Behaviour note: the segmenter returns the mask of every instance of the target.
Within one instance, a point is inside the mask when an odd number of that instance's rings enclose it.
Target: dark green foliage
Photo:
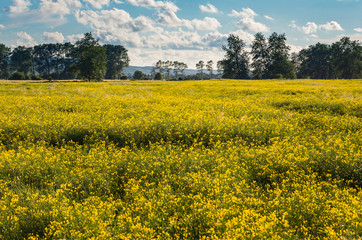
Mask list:
[[[333,75],[331,64],[331,49],[329,45],[325,44],[317,43],[316,45],[312,45],[307,48],[300,51],[298,57],[300,62],[300,66],[298,70],[298,77],[302,78],[323,79],[327,79],[332,77]]]
[[[248,74],[249,70],[248,55],[244,49],[246,45],[245,45],[244,41],[237,36],[231,34],[228,38],[228,46],[223,46],[223,50],[226,52],[225,57],[221,64],[223,66],[224,78],[237,79],[247,79],[249,78]]]
[[[91,33],[84,34],[84,38],[76,42],[75,49],[75,62],[72,68],[78,73],[80,77],[89,81],[102,81],[103,77],[106,70],[106,61],[107,57],[106,53],[106,49],[99,45],[99,41],[94,38]]]
[[[9,61],[10,53],[10,48],[6,47],[4,44],[0,44],[0,79],[5,79],[9,78],[10,71],[9,66],[8,59]]]
[[[106,67],[106,71],[105,78],[108,79],[120,79],[120,78],[125,67],[129,66],[130,59],[129,58],[127,51],[123,46],[119,45],[112,45],[108,44],[103,46],[106,50],[107,60]]]
[[[142,71],[138,70],[136,71],[135,71],[132,78],[136,80],[142,80],[147,79],[147,77]]]
[[[285,34],[278,34],[274,32],[268,39],[268,46],[267,50],[268,56],[266,75],[265,78],[280,78],[282,75],[282,78],[287,78],[292,79],[296,78],[295,69],[294,65],[292,63],[289,59],[289,53],[290,47],[286,45],[286,38]]]
[[[10,80],[28,80],[28,76],[22,72],[16,72],[10,76]]]
[[[263,34],[259,33],[257,33],[253,42],[251,46],[252,63],[251,66],[253,68],[252,72],[255,79],[260,79],[265,78],[268,62],[268,55],[269,55],[267,46],[267,42]]]
[[[162,80],[163,78],[162,74],[160,73],[162,72],[157,72],[155,75],[154,79],[157,80]]]
[[[22,72],[25,74],[27,74],[32,71],[33,63],[33,49],[22,46],[19,46],[12,51],[11,58],[11,70],[17,72]]]
[[[357,79],[362,77],[362,48],[361,44],[357,41],[353,41],[348,37],[344,37],[339,41],[332,44],[331,49],[331,59],[332,67],[334,74],[334,78],[341,78],[348,79],[355,78]]]

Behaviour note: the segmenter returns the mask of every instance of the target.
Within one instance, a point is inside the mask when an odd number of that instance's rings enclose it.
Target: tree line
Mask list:
[[[111,79],[120,79],[123,75],[124,68],[128,66],[130,61],[127,50],[123,46],[107,44],[101,46],[98,40],[93,37],[91,33],[86,33],[83,38],[76,42],[74,45],[68,42],[63,44],[59,43],[53,44],[54,43],[43,44],[32,47],[18,46],[12,50],[3,44],[0,44],[0,79],[11,79],[22,80],[31,79],[35,80],[44,79],[73,79],[78,78],[90,81],[99,81],[104,78]]]
[[[290,48],[286,43],[286,34],[279,34],[274,32],[267,38],[261,33],[254,34],[254,39],[250,46],[250,51],[246,51],[246,43],[236,35],[230,34],[226,45],[221,47],[225,52],[224,59],[217,62],[218,77],[236,79],[264,79],[285,78],[289,79],[300,78],[322,79],[341,78],[347,79],[356,78],[362,78],[362,47],[360,42],[352,40],[348,37],[344,37],[330,45],[318,43],[296,53],[290,53]],[[0,43],[0,79],[71,79],[78,78],[90,81],[99,81],[103,79],[120,79],[124,77],[123,70],[128,66],[130,61],[127,51],[123,46],[107,44],[101,46],[98,40],[93,37],[91,33],[86,33],[82,39],[73,44],[69,43],[43,44],[32,47],[18,46],[12,50]],[[151,78],[160,80],[164,77],[169,80],[173,72],[174,79],[183,80],[191,76],[185,76],[185,70],[189,67],[186,63],[178,61],[165,61],[159,60],[154,66],[151,73]],[[200,79],[205,79],[204,68],[208,71],[207,78],[215,77],[212,60],[205,62],[201,60],[195,65],[199,73],[193,77]],[[148,77],[140,71],[136,71],[132,77],[136,79],[148,79]]]
[[[227,45],[222,47],[225,53],[224,59],[218,62],[218,66],[223,70],[223,78],[242,79],[266,79],[283,78],[292,79],[299,78],[322,79],[342,79],[362,78],[362,45],[357,41],[353,41],[348,37],[344,37],[331,45],[318,43],[300,51],[299,53],[290,54],[290,48],[286,43],[286,38],[285,34],[278,34],[274,32],[267,38],[261,33],[256,34],[252,43],[250,52],[245,50],[246,45],[244,41],[237,36],[230,34],[227,40]]]

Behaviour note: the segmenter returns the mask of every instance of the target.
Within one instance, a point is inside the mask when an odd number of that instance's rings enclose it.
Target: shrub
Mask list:
[[[17,72],[13,74],[12,74],[10,78],[10,80],[27,80],[28,75],[27,77],[23,72]]]
[[[154,79],[157,80],[162,80],[163,78],[162,73],[161,72],[157,72],[155,75]]]

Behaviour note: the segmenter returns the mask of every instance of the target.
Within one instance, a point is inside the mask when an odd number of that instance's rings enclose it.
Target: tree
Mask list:
[[[172,68],[173,64],[173,62],[168,60],[164,62],[163,63],[164,69],[166,69],[167,74],[167,78],[169,81],[170,77],[170,72]]]
[[[157,80],[162,80],[163,78],[162,73],[161,72],[157,72],[155,75],[154,79]]]
[[[289,59],[289,53],[290,47],[286,45],[286,38],[285,34],[278,34],[274,32],[268,39],[268,55],[267,72],[265,77],[270,78],[288,78],[292,79],[296,78],[295,69],[293,63]]]
[[[99,41],[94,38],[91,33],[86,33],[82,39],[76,42],[75,49],[75,62],[73,66],[75,70],[79,73],[79,76],[89,81],[102,81],[103,77],[106,70],[106,61],[107,57],[105,48],[99,45]]]
[[[201,61],[201,60],[196,64],[196,68],[199,70],[201,79],[203,79],[203,69],[205,66],[204,61]]]
[[[224,70],[223,61],[221,60],[217,62],[217,69],[219,77],[221,77],[223,74],[223,68]]]
[[[186,68],[187,70],[188,66],[187,64],[182,62],[182,64],[181,62],[179,67],[183,77],[183,79],[185,79],[185,75],[184,72]]]
[[[10,72],[9,65],[8,61],[9,63],[10,52],[10,48],[6,47],[4,44],[0,44],[0,79],[5,79],[9,78]]]
[[[11,70],[14,72],[22,72],[27,75],[33,70],[33,59],[32,54],[33,50],[32,48],[28,48],[24,46],[17,46],[12,52],[10,60],[11,60]]]
[[[357,78],[362,78],[362,48],[361,44],[357,41],[353,41],[348,37],[344,37],[339,41],[332,44],[331,51],[331,62],[333,71],[336,78],[342,78],[346,79]]]
[[[333,73],[332,74],[331,57],[331,47],[325,44],[317,43],[316,45],[312,45],[307,48],[300,51],[297,57],[297,61],[300,64],[293,64],[297,66],[298,72],[297,70],[298,77],[302,78],[323,79],[327,79],[332,77]]]
[[[223,73],[224,71],[223,78],[242,79],[246,79],[250,77],[248,77],[249,67],[248,54],[244,49],[245,45],[244,41],[237,36],[230,34],[227,40],[229,45],[221,47],[226,51],[225,57],[222,61],[221,66],[223,66]]]
[[[213,76],[213,61],[211,60],[207,62],[206,67],[209,72],[209,75],[211,79]]]
[[[164,62],[161,60],[160,60],[155,64],[155,68],[158,69],[161,74],[164,72]]]
[[[75,77],[75,73],[72,69],[72,65],[74,64],[75,52],[75,46],[72,44],[68,42],[69,43],[59,44],[59,49],[57,52],[57,63],[56,70],[58,74],[57,78],[62,79],[70,79]]]
[[[119,45],[114,45],[113,45],[108,44],[103,46],[106,50],[107,60],[106,67],[106,71],[105,78],[110,79],[118,79],[120,78],[125,67],[129,66],[130,59],[129,58],[127,51],[123,46]]]
[[[51,74],[56,67],[57,63],[57,51],[59,51],[59,47],[55,44],[44,44],[40,45],[34,46],[33,58],[36,71],[43,77],[50,77]]]
[[[177,61],[174,61],[173,64],[175,76],[176,81],[178,78],[178,73],[180,70],[182,63]]]
[[[259,79],[265,78],[267,70],[268,62],[269,58],[268,47],[267,41],[262,33],[258,33],[253,37],[255,37],[254,41],[252,43],[251,48],[252,62],[251,64],[253,76],[254,78]]]
[[[141,71],[140,70],[136,70],[133,75],[133,79],[137,80],[141,80],[146,79],[146,75]]]

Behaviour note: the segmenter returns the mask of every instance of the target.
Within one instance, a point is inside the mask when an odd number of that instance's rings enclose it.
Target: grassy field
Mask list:
[[[0,239],[237,239],[360,239],[362,235],[362,80],[279,80],[257,81],[211,80],[178,82],[134,81],[91,83],[0,83]]]

